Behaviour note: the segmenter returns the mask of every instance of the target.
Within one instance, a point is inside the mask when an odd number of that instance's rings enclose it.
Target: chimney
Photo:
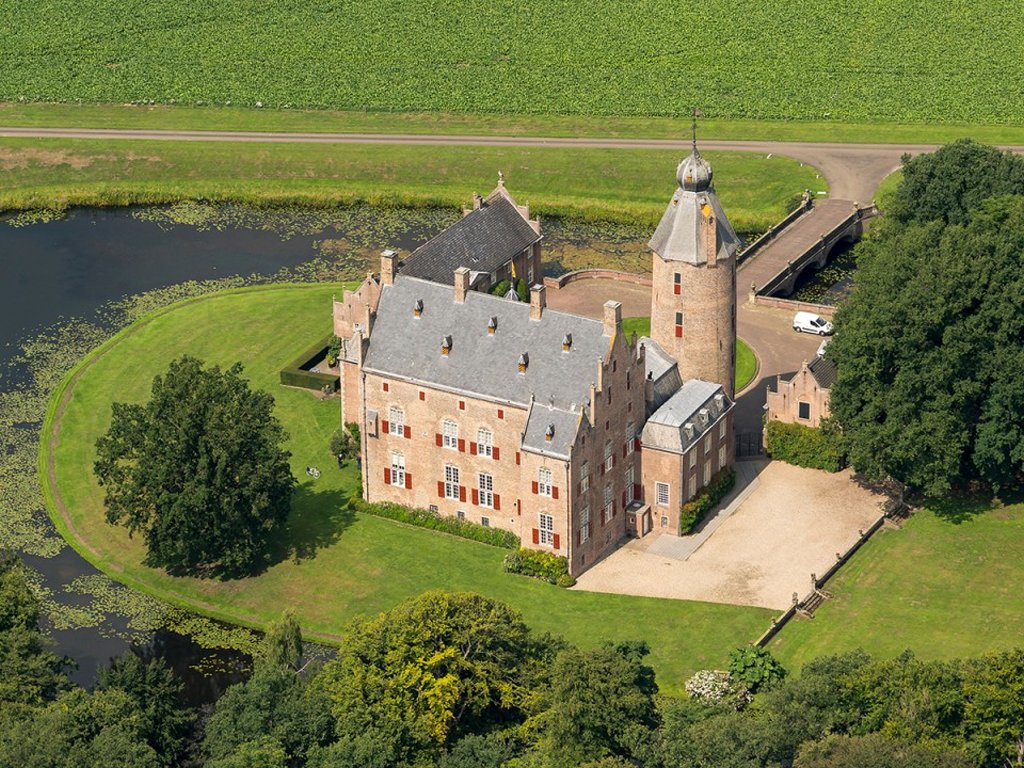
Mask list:
[[[612,337],[621,330],[622,317],[621,302],[610,300],[604,304],[603,330],[603,336]]]
[[[713,210],[708,203],[704,203],[701,207],[702,219],[702,238],[705,258],[707,263],[712,266],[716,265],[717,261],[718,246],[717,227]]]
[[[541,284],[534,284],[530,290],[530,316],[531,320],[540,320],[546,305],[545,287]]]
[[[381,253],[381,285],[392,285],[394,281],[395,270],[395,266],[398,254],[394,250],[388,249]]]
[[[459,267],[454,272],[454,298],[455,302],[460,304],[465,302],[466,295],[469,290],[470,284],[470,270],[465,267]]]

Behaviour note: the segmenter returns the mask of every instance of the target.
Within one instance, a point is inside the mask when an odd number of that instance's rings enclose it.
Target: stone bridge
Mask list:
[[[877,213],[874,207],[863,208],[851,201],[830,198],[817,201],[807,199],[801,207],[748,247],[741,255],[737,278],[737,291],[742,302],[748,295],[786,297],[792,293],[802,273],[807,269],[819,270],[826,265],[836,246],[858,240],[863,233],[864,221]]]

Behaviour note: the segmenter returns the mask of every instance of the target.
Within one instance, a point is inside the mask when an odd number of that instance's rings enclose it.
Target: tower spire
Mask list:
[[[697,147],[697,118],[703,115],[698,107],[694,107],[692,111],[692,146],[694,154],[699,154]]]

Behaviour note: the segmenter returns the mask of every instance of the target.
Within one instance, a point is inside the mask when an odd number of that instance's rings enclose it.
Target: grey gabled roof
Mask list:
[[[808,368],[820,388],[829,389],[835,384],[838,371],[834,362],[827,358],[819,355],[809,364]]]
[[[418,248],[410,255],[401,271],[405,275],[452,285],[454,269],[467,266],[472,272],[493,272],[531,245],[539,241],[541,237],[526,220],[512,202],[502,195],[496,195]]]
[[[579,408],[575,411],[568,411],[535,402],[529,413],[523,441],[523,448],[529,451],[562,459],[569,459],[582,414]],[[547,440],[547,434],[550,429],[551,439]]]
[[[642,432],[642,443],[644,447],[650,447],[682,454],[699,440],[733,405],[731,400],[725,395],[721,385],[696,379],[686,381],[648,420]],[[720,401],[715,395],[721,395]]]
[[[399,274],[392,285],[383,287],[364,362],[365,370],[498,401],[527,406],[534,396],[540,405],[570,411],[584,407],[591,384],[596,382],[598,361],[606,356],[611,339],[603,335],[602,322],[570,314],[545,309],[540,320],[530,320],[530,305],[472,291],[467,294],[464,303],[455,303],[452,287]],[[525,353],[529,357],[525,374],[518,373],[519,358]],[[450,335],[451,345],[448,355],[441,354],[442,338]],[[562,352],[562,339],[570,333],[573,341],[569,352]],[[413,304],[421,299],[424,307],[419,318],[414,317]],[[491,317],[496,317],[496,332],[489,335],[487,326]]]
[[[707,262],[701,244],[702,206],[708,204],[714,213],[719,248],[717,258],[724,259],[732,257],[742,244],[729,221],[713,189],[702,191],[692,191],[678,187],[649,243],[649,247],[665,261],[681,261],[696,265]]]

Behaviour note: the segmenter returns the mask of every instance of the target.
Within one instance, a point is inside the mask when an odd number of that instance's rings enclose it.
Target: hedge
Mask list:
[[[353,496],[350,500],[350,508],[358,512],[369,514],[424,528],[441,531],[453,535],[505,549],[516,549],[520,544],[519,536],[509,531],[497,528],[485,527],[476,523],[452,517],[447,517],[425,510],[411,508],[388,502],[374,503],[367,502],[359,496]]]
[[[568,572],[568,563],[566,558],[542,551],[521,548],[516,552],[509,553],[504,559],[504,568],[506,572],[537,578],[562,587],[569,587],[575,585],[575,580]]]
[[[767,450],[770,456],[794,465],[833,472],[841,470],[845,465],[845,457],[841,449],[838,436],[827,423],[818,429],[799,424],[784,423],[772,420],[767,422]]]
[[[690,501],[683,504],[680,509],[680,536],[688,533],[731,491],[735,484],[736,474],[733,468],[727,467],[715,475],[707,487],[696,497]]]
[[[316,344],[310,347],[278,373],[282,385],[298,387],[322,392],[325,386],[329,386],[332,391],[337,391],[340,386],[340,377],[332,374],[315,373],[307,369],[317,361],[325,357],[334,339],[333,335],[329,335]]]

